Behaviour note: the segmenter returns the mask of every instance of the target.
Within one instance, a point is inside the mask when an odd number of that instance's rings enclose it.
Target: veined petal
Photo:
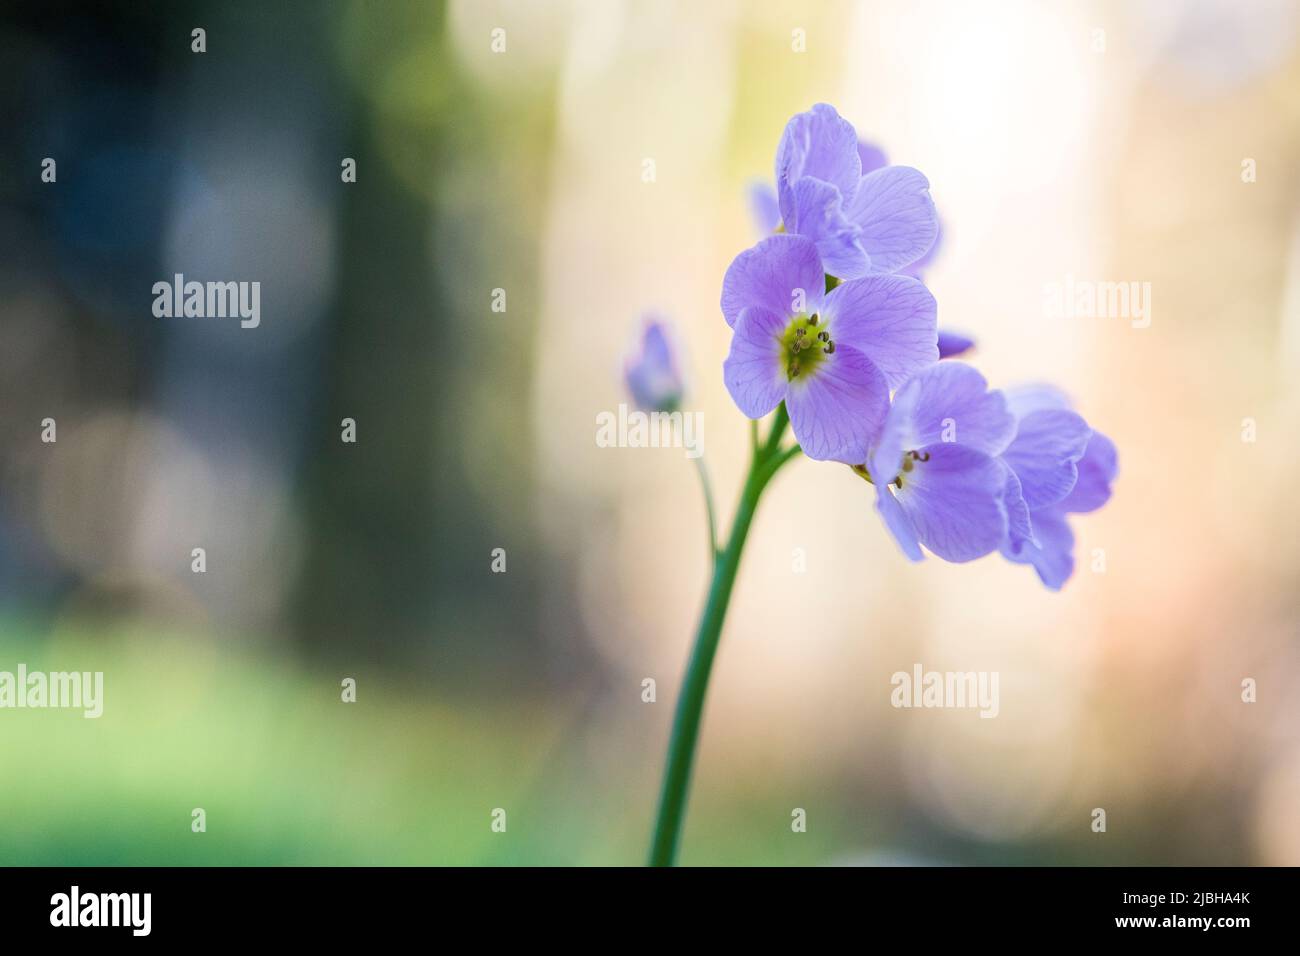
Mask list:
[[[1019,480],[1013,470],[1006,464],[1002,463],[1006,483],[1003,497],[1008,519],[1008,534],[1001,546],[1002,553],[1019,557],[1029,548],[1038,548],[1038,543],[1034,535],[1031,514],[1025,501]]]
[[[807,237],[815,242],[823,263],[824,271],[841,278],[853,278],[867,274],[870,270],[870,261],[859,242],[860,230],[844,216],[840,192],[834,185],[811,177],[804,177],[792,183],[789,209],[783,219],[787,233]]]
[[[996,459],[970,448],[954,444],[929,445],[923,451],[929,460],[916,461],[912,470],[906,473],[895,497],[915,529],[920,542],[937,556],[952,562],[969,561],[997,550],[1006,535],[1007,517],[1004,503],[1005,473]]]
[[[768,237],[736,256],[725,274],[720,305],[728,325],[734,327],[739,314],[747,307],[760,307],[782,316],[794,315],[795,298],[800,291],[808,313],[819,311],[823,299],[825,282],[820,256],[814,243],[807,238],[782,234]]]
[[[936,236],[934,241],[923,256],[909,265],[898,270],[902,274],[909,275],[923,281],[926,271],[931,267],[938,256],[942,246],[944,229],[942,220],[938,218]]]
[[[725,385],[741,412],[751,419],[759,419],[773,410],[785,398],[787,385],[783,364],[781,338],[787,321],[783,316],[762,307],[750,307],[742,311],[736,323],[730,350],[723,367]]]
[[[875,486],[876,494],[876,509],[890,532],[907,558],[913,561],[921,561],[923,557],[916,531],[907,515],[886,485],[878,482]]]
[[[827,296],[823,307],[830,324],[835,343],[851,346],[868,356],[885,376],[891,388],[898,388],[911,375],[938,360],[936,315],[937,305],[931,293],[918,280],[896,275],[873,275],[841,283]]]
[[[930,365],[912,377],[899,391],[895,402],[909,411],[909,428],[905,438],[905,450],[936,444],[959,444],[993,456],[1000,454],[1009,444],[1016,433],[1016,421],[1007,409],[1004,397],[997,391],[989,391],[985,378],[972,366],[956,361]]]
[[[1057,508],[1046,508],[1031,513],[1037,544],[1023,549],[1017,554],[1008,553],[1006,547],[1002,551],[1003,556],[1016,563],[1031,564],[1035,569],[1042,583],[1052,590],[1059,590],[1073,573],[1074,565],[1073,549],[1075,540],[1064,513]]]
[[[875,271],[893,272],[923,257],[934,244],[938,231],[937,213],[929,192],[929,181],[918,170],[903,166],[888,166],[864,175],[846,205],[846,217],[862,229],[861,241]]]
[[[783,218],[789,219],[789,192],[794,183],[804,177],[810,176],[835,186],[846,200],[852,196],[862,175],[856,133],[852,125],[841,117],[832,106],[820,102],[807,112],[796,114],[786,125],[777,149],[775,161],[775,179]]]
[[[1002,458],[1015,472],[1020,481],[1024,498],[1031,511],[1059,502],[1071,491],[1077,480],[1077,463],[1082,456],[1092,431],[1080,416],[1071,411],[1046,409],[1032,412],[1020,419],[1015,438],[1003,453]]]
[[[914,448],[916,405],[921,389],[905,387],[896,392],[879,434],[871,450],[867,465],[874,482],[878,487],[889,483],[900,471],[904,452]]]
[[[1059,504],[1060,509],[1065,512],[1082,513],[1094,511],[1106,503],[1111,495],[1111,486],[1118,473],[1118,460],[1116,447],[1108,437],[1094,430],[1089,440],[1083,456],[1078,463],[1078,478],[1072,490]]]
[[[868,449],[878,434],[889,407],[888,386],[883,375],[870,359],[850,346],[837,346],[835,353],[826,356],[808,374],[789,381],[786,390],[786,404],[793,432],[803,451],[809,458],[859,464],[866,461]]]

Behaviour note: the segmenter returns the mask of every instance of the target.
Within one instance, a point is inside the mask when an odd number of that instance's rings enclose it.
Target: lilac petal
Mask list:
[[[734,327],[738,316],[746,307],[757,306],[783,316],[792,315],[796,290],[802,290],[807,313],[817,312],[821,305],[825,287],[824,273],[816,246],[806,238],[789,235],[777,235],[766,238],[736,257],[725,274],[720,306],[728,325]]]
[[[896,475],[904,453],[933,444],[957,443],[995,457],[1004,450],[1016,432],[1016,421],[1007,410],[1001,392],[988,391],[986,381],[976,369],[959,361],[930,365],[907,381],[897,392],[872,454],[869,468],[873,476],[887,482]]]
[[[861,169],[863,175],[888,165],[887,156],[879,146],[859,139],[858,146],[858,152]]]
[[[940,359],[951,358],[963,354],[975,346],[975,339],[949,330],[940,329],[937,334],[937,345]]]
[[[1020,554],[1011,554],[1004,548],[1002,554],[1013,562],[1032,564],[1044,585],[1053,590],[1059,590],[1074,572],[1074,536],[1063,512],[1054,507],[1032,512],[1032,519],[1038,546],[1025,548]]]
[[[1111,440],[1101,433],[1093,431],[1082,458],[1078,463],[1078,478],[1073,489],[1060,503],[1059,508],[1064,512],[1083,513],[1094,511],[1106,503],[1111,495],[1111,485],[1118,473],[1117,449]]]
[[[923,557],[915,528],[893,495],[883,483],[876,483],[876,510],[881,516],[891,534],[899,545],[906,557],[913,561],[921,561]]]
[[[857,146],[857,137],[852,125],[838,115],[834,108],[824,103],[815,105],[810,111],[797,114],[787,123],[778,146],[775,163],[775,177],[782,216],[788,221],[790,217],[790,190],[795,182],[804,177],[813,177],[835,186],[846,199],[852,196],[862,175]]]
[[[949,362],[929,366],[909,380],[899,392],[899,396],[910,395],[903,401],[911,406],[909,442],[903,450],[916,449],[933,444],[959,444],[995,457],[1006,449],[1016,433],[1016,421],[1007,409],[1004,397],[997,391],[989,391],[986,380],[974,367],[958,362]]]
[[[909,275],[922,280],[926,271],[930,268],[938,257],[943,241],[943,234],[944,230],[942,220],[937,220],[936,236],[928,251],[919,259],[898,271],[902,274]]]
[[[916,530],[919,539],[931,552],[948,561],[961,562],[972,560],[997,550],[1006,535],[1007,517],[1003,500],[1005,472],[997,460],[973,449],[954,444],[929,445],[922,451],[930,458],[915,463],[902,479],[903,487],[894,495]]]
[[[1012,412],[1019,420],[1034,411],[1050,409],[1071,410],[1073,405],[1066,393],[1055,386],[1042,383],[1014,386],[1003,391]]]
[[[902,166],[889,166],[864,175],[846,206],[846,216],[863,230],[861,241],[875,271],[893,272],[921,258],[934,245],[938,228],[935,206],[930,196],[928,179],[917,170]]]
[[[724,383],[739,409],[752,420],[761,418],[776,408],[786,395],[786,374],[783,366],[781,337],[786,326],[786,318],[764,307],[750,307],[742,311],[737,321],[729,353],[723,365]]]
[[[760,238],[771,235],[781,224],[781,216],[775,191],[771,185],[761,180],[754,180],[749,186],[747,193],[751,215]]]
[[[879,432],[889,407],[889,391],[884,376],[869,358],[850,346],[837,346],[836,350],[808,373],[789,381],[786,392],[786,404],[793,432],[805,455],[815,460],[833,460],[851,464],[866,462],[868,449]]]
[[[829,183],[808,176],[796,181],[791,188],[789,208],[783,218],[787,233],[807,237],[815,242],[823,263],[824,271],[838,277],[853,278],[867,274],[870,270],[870,261],[860,243],[860,230],[844,216],[839,189]]]
[[[1020,480],[1025,501],[1032,510],[1059,502],[1070,492],[1077,480],[1077,463],[1082,456],[1092,431],[1083,419],[1074,412],[1049,409],[1031,412],[1020,420],[1016,436],[1003,454],[1003,459],[1016,473]]]
[[[893,275],[873,275],[841,283],[827,296],[823,308],[831,324],[831,333],[836,345],[848,345],[866,354],[885,376],[891,388],[897,388],[911,375],[938,360],[936,323],[937,303],[923,284],[908,277]]]
[[[1008,534],[1001,546],[1003,553],[1018,556],[1022,555],[1027,548],[1038,548],[1038,543],[1034,535],[1031,514],[1025,501],[1019,480],[1011,468],[1003,462],[1003,467],[1006,483],[1003,496],[1008,518]]]
[[[897,391],[872,449],[867,463],[869,472],[878,486],[887,485],[900,472],[904,453],[918,447],[914,440],[916,432],[914,423],[917,411],[917,402],[921,394],[921,389],[910,387],[910,383]]]

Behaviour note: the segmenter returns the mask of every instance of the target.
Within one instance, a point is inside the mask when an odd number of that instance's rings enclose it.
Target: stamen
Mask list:
[[[835,346],[833,342],[829,342],[826,346],[822,351],[826,354],[833,354],[835,350]]]
[[[817,339],[824,343],[829,342],[829,334],[824,330],[817,334]]]

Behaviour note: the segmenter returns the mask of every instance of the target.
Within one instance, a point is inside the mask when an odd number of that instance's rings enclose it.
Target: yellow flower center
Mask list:
[[[782,337],[782,348],[786,363],[787,378],[791,381],[799,377],[809,375],[828,356],[834,353],[835,347],[828,330],[821,321],[819,315],[815,313],[811,315],[799,315],[792,320]]]

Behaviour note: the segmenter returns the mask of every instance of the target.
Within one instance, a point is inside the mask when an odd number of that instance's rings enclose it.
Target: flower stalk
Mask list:
[[[705,505],[707,523],[708,549],[710,564],[716,564],[720,554],[717,535],[716,516],[712,487],[704,457],[700,455],[694,459],[701,487]]]
[[[684,819],[694,755],[712,666],[749,529],[763,491],[779,469],[801,450],[797,445],[782,449],[781,442],[788,423],[786,408],[781,404],[764,443],[754,442],[750,466],[726,543],[714,562],[712,579],[677,703],[649,860],[651,866],[670,866],[674,864]]]

